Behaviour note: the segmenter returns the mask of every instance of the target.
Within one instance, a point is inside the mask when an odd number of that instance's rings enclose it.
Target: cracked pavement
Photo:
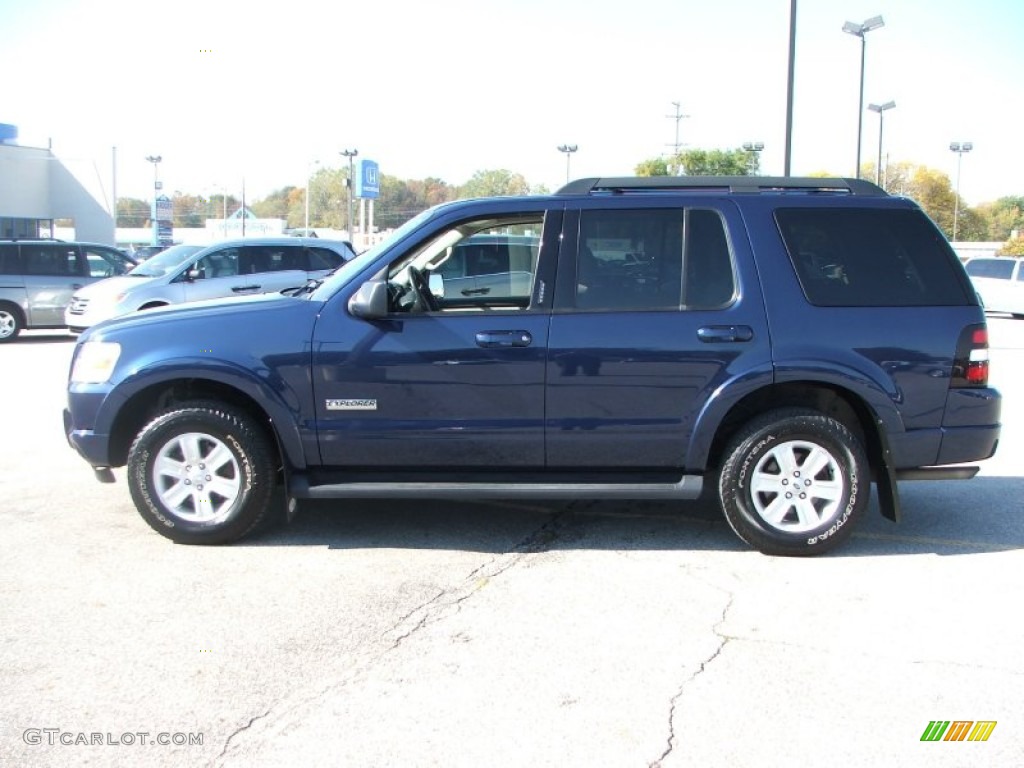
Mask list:
[[[0,404],[0,424],[19,441],[0,443],[0,521],[6,536],[0,559],[0,765],[199,766],[788,766],[816,763],[841,766],[1015,766],[1024,764],[1024,628],[1017,603],[1024,592],[1024,469],[1024,398],[1007,397],[1003,446],[974,481],[904,483],[904,523],[896,527],[872,513],[843,550],[812,560],[763,557],[739,543],[712,505],[592,502],[568,504],[367,502],[305,505],[292,524],[237,547],[176,547],[152,532],[136,515],[123,482],[101,486],[62,441],[59,412],[70,344],[53,341],[7,345],[4,363],[34,376],[11,378]],[[203,733],[201,746],[29,744],[24,735],[30,727],[70,734]],[[993,324],[993,373],[1009,386],[1024,380],[1024,325]],[[935,720],[994,720],[999,723],[986,743],[921,743],[920,734]]]

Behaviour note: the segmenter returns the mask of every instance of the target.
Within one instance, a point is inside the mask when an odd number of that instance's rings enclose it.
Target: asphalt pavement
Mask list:
[[[132,507],[121,469],[116,484],[103,486],[64,441],[60,414],[72,344],[65,335],[34,332],[0,348],[0,628],[0,766],[283,766],[1017,766],[1024,765],[1024,627],[1019,616],[1024,587],[1024,400],[1024,321],[992,318],[992,380],[1004,394],[1004,429],[1000,449],[974,480],[902,483],[903,522],[897,525],[871,513],[840,551],[815,559],[773,558],[751,551],[735,537],[713,504],[589,502],[539,504],[364,501],[306,504],[291,525],[238,545],[213,548],[176,546],[148,528]],[[995,722],[986,741],[921,741],[932,721]]]

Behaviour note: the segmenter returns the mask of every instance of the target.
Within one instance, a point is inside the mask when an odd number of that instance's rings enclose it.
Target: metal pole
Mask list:
[[[794,88],[795,50],[797,4],[797,0],[791,0],[790,17],[789,57],[787,87],[787,106],[784,163],[784,176],[789,177],[791,173],[792,138]]]
[[[866,53],[866,37],[863,31],[860,36],[862,44],[860,71],[860,88],[859,97],[858,120],[857,145],[856,152],[856,167],[855,178],[859,179],[861,174],[862,121],[863,123],[864,101],[865,61]]]
[[[117,148],[115,145],[112,149],[112,189],[113,211],[113,225],[114,231],[113,242],[116,247],[117,243],[117,222],[118,218],[117,205]]]
[[[878,152],[878,157],[876,167],[876,185],[880,186],[881,182],[882,149],[883,143],[884,113],[885,109],[879,110],[879,129]]]
[[[961,166],[963,153],[961,150],[956,150],[958,157],[958,161],[957,178],[955,194],[955,205],[954,216],[953,235],[952,240],[957,241],[958,227],[959,198],[960,196],[959,192],[960,184]]]

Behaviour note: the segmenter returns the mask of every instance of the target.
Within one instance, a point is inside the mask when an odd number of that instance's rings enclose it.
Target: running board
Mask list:
[[[951,466],[949,467],[925,467],[913,469],[897,470],[895,474],[898,481],[919,480],[971,479],[979,472],[980,466]]]
[[[608,498],[655,500],[693,500],[700,496],[703,486],[703,477],[694,475],[682,477],[678,483],[623,483],[619,484],[555,483],[413,482],[358,482],[316,485],[310,485],[306,476],[297,475],[290,478],[290,496],[303,499],[364,498],[428,498],[451,499],[552,499],[575,498],[601,499]]]

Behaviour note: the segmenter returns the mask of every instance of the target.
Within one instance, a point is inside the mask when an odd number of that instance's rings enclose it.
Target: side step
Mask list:
[[[290,479],[290,496],[302,499],[363,498],[518,499],[524,498],[545,499],[583,498],[594,499],[614,498],[654,500],[693,500],[700,496],[704,484],[701,476],[683,476],[677,483],[543,483],[487,482],[355,482],[317,485],[310,485],[308,476],[294,475]]]
[[[925,467],[913,469],[897,470],[895,474],[898,481],[920,480],[943,480],[972,479],[980,470],[979,466],[939,466],[937,467]]]

